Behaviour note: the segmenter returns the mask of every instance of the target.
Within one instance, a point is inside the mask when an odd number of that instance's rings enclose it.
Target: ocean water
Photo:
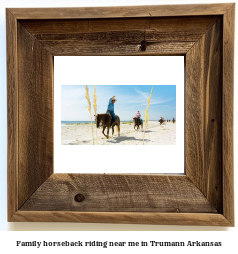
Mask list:
[[[89,123],[90,125],[91,121],[61,121],[61,125],[67,125],[76,124],[80,124]],[[92,122],[95,123],[95,121]]]
[[[61,125],[67,125],[78,124],[82,124],[86,123],[90,124],[91,122],[92,121],[61,121]],[[125,120],[127,121],[120,121],[121,123],[126,122],[134,122],[130,120]],[[156,122],[159,120],[149,120],[152,122]],[[93,121],[94,125],[95,123],[95,121]],[[143,121],[144,123],[144,118]]]
[[[91,122],[92,121],[61,121],[61,125],[66,125],[81,124],[87,123],[90,124]],[[126,122],[133,122],[129,120],[127,121],[121,121],[121,123]],[[93,121],[94,125],[95,123],[95,121]]]

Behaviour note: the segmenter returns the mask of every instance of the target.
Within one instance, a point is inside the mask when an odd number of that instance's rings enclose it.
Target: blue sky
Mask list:
[[[107,108],[108,102],[111,97],[115,95],[117,100],[114,106],[115,113],[120,117],[121,121],[127,121],[132,119],[139,110],[144,120],[144,114],[148,104],[147,100],[150,95],[152,85],[96,85],[96,88],[98,113],[105,113]],[[85,95],[85,89],[83,85],[61,85],[61,121],[90,121],[90,116],[88,110],[84,107],[88,105]],[[161,117],[168,119],[176,118],[176,85],[153,85],[153,90],[148,114],[149,114],[151,120],[157,120]],[[93,104],[93,95],[94,89],[92,85],[88,85],[91,104]],[[94,115],[94,110],[92,106],[92,111]]]

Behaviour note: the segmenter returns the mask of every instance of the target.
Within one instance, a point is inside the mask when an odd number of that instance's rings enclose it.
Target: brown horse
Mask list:
[[[101,126],[103,127],[102,130],[103,135],[108,139],[109,137],[109,130],[111,126],[112,128],[112,137],[114,133],[114,129],[115,123],[109,114],[105,113],[103,114],[97,114],[95,118],[95,120],[97,124],[97,128],[99,128]],[[118,132],[118,136],[120,136],[120,118],[116,115],[117,120]],[[107,135],[104,134],[104,132],[107,127]]]
[[[165,122],[162,118],[159,120],[160,124],[160,125],[164,122]]]
[[[140,122],[139,118],[138,117],[134,117],[133,119],[134,125],[134,129],[137,130],[138,130],[141,124],[141,128],[142,130],[143,128],[143,122],[142,120],[142,125]],[[137,126],[137,129],[136,128]]]

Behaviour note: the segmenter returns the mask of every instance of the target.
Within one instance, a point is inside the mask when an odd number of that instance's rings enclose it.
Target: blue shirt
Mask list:
[[[107,109],[107,111],[111,111],[114,112],[114,104],[112,102],[112,98],[110,98]]]

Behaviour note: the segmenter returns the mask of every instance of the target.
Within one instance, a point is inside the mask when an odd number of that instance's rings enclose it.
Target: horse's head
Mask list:
[[[133,119],[134,123],[139,125],[139,118],[135,117]]]
[[[99,114],[95,115],[97,116],[93,115],[95,116],[95,119],[96,123],[98,129],[99,127],[100,121]]]

